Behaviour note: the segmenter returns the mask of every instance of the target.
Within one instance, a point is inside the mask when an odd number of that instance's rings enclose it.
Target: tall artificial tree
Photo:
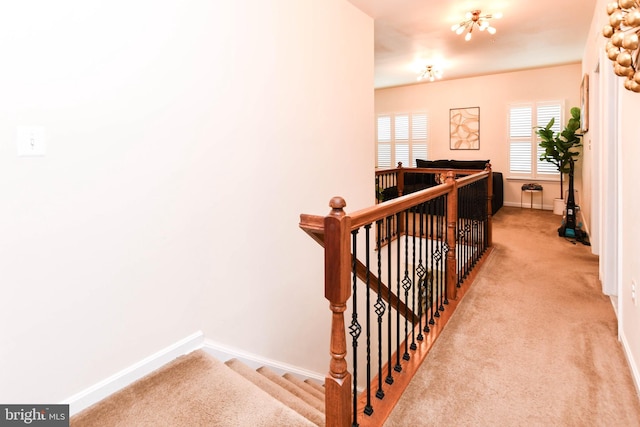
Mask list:
[[[578,157],[580,153],[577,148],[581,146],[581,134],[576,133],[580,128],[580,108],[574,107],[570,110],[571,116],[565,128],[559,133],[554,133],[552,129],[555,122],[554,117],[550,120],[546,127],[538,127],[536,133],[541,139],[539,146],[545,150],[539,158],[555,165],[560,173],[560,198],[563,199],[564,192],[563,187],[563,179],[564,175],[570,172],[570,162]]]

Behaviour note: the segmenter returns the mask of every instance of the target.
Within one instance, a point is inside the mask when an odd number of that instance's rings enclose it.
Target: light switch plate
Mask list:
[[[16,135],[17,151],[18,156],[44,156],[46,153],[46,141],[45,130],[43,126],[18,126]]]

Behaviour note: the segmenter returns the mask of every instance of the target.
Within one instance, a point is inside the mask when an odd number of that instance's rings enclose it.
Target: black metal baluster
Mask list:
[[[396,363],[393,369],[397,372],[402,372],[402,366],[400,362],[400,351],[399,353],[400,345],[400,311],[399,308],[396,312]],[[400,278],[401,264],[401,243],[399,238],[396,245],[397,252],[396,267],[396,271],[397,293],[398,301],[400,301],[400,290],[401,282]],[[397,213],[395,227],[398,228],[401,220],[401,213]]]
[[[377,283],[377,298],[375,306],[374,306],[377,317],[378,325],[378,341],[377,345],[378,355],[378,389],[376,392],[376,396],[379,400],[384,398],[384,392],[382,388],[382,331],[383,318],[386,307],[381,294],[382,290],[381,288],[382,266],[381,258],[382,256],[380,249],[377,252],[377,268],[378,266],[377,275],[378,278]],[[380,236],[381,230],[382,220],[376,221],[377,231],[377,235]],[[378,248],[380,248],[380,239],[378,236]]]
[[[352,427],[358,427],[357,418],[358,411],[357,408],[358,393],[357,386],[358,371],[357,360],[357,354],[358,340],[362,328],[358,321],[357,306],[357,238],[358,230],[353,230],[352,235],[352,316],[351,323],[349,329],[352,340],[352,346],[353,354],[352,358],[353,372],[353,414]]]
[[[418,249],[419,257],[418,266],[416,270],[418,277],[418,318],[419,323],[417,341],[423,341],[422,327],[423,305],[425,301],[423,289],[424,291],[425,270],[422,259],[423,254],[422,250],[424,218],[424,202],[418,206],[418,214],[420,223],[419,226],[419,251]]]
[[[415,209],[413,209],[412,216],[412,268],[412,283],[416,283],[416,218],[416,214]],[[410,347],[414,352],[417,348],[417,345],[415,341],[415,327],[414,318],[412,315],[411,326],[411,343]],[[415,306],[415,286],[412,286],[411,291],[411,307],[412,313],[416,313]]]
[[[424,204],[425,216],[424,220],[425,222],[425,266],[426,272],[424,286],[424,312],[425,318],[423,331],[426,333],[430,332],[428,316],[428,311],[430,307],[430,298],[431,292],[428,286],[432,276],[429,273],[429,261],[431,257],[430,243],[432,239],[429,226],[429,223],[431,216],[432,209],[430,200]],[[432,268],[430,272],[434,272]]]
[[[432,279],[430,285],[430,292],[429,296],[430,300],[430,317],[429,324],[433,325],[435,324],[435,320],[434,305],[434,297],[435,297],[433,284],[437,280],[436,259],[435,257],[437,249],[435,242],[437,238],[437,224],[436,220],[439,206],[437,199],[429,201],[431,214],[430,217],[430,254],[432,274]]]
[[[465,239],[464,276],[462,277],[458,277],[458,284],[462,283],[462,279],[468,276],[471,266],[470,262],[473,258],[473,225],[472,221],[473,215],[473,211],[476,207],[474,202],[475,198],[474,184],[470,185],[467,191],[469,195],[469,202],[465,203],[465,214],[464,223]]]
[[[410,360],[410,356],[408,352],[408,339],[409,335],[408,330],[408,309],[409,303],[408,299],[409,291],[411,288],[411,280],[408,273],[408,244],[409,240],[407,235],[409,223],[408,220],[408,211],[404,211],[405,221],[405,237],[404,241],[405,253],[404,277],[402,281],[402,286],[404,290],[405,304],[405,312],[404,321],[405,331],[404,338],[405,346],[404,350],[403,359],[407,361]]]
[[[464,249],[465,241],[463,233],[464,227],[463,227],[458,227],[458,231],[456,234],[456,239],[459,247],[457,260],[456,264],[458,273],[464,270]],[[464,187],[458,188],[458,223],[464,222],[464,216],[463,212],[464,208]]]
[[[443,202],[443,197],[439,197],[437,200],[438,212],[439,214],[436,219],[436,239],[435,243],[436,249],[434,254],[434,258],[436,262],[437,269],[436,270],[436,279],[434,309],[434,318],[440,318],[439,308],[441,304],[441,298],[442,266],[442,261],[443,257],[442,250],[442,234],[443,232],[442,221],[446,213],[447,207]]]
[[[473,195],[469,187],[471,186],[463,187],[463,194],[461,200],[463,200],[463,217],[462,219],[463,223],[458,234],[464,236],[464,244],[461,249],[463,261],[462,265],[463,267],[462,272],[458,274],[458,285],[462,281],[459,279],[466,277],[468,273],[470,252],[469,253],[470,238],[468,218],[469,214],[469,206],[471,203],[471,198]]]
[[[448,225],[449,221],[448,220],[450,214],[447,209],[444,209],[445,213],[443,221],[442,255],[442,259],[441,261],[443,266],[442,293],[442,303],[439,308],[440,311],[444,311],[444,305],[448,304],[449,302],[447,298],[446,291],[447,265],[446,260],[447,254],[449,249],[447,241]],[[446,195],[444,200],[445,206],[448,206],[448,195]],[[454,237],[456,232],[458,230],[454,230]],[[455,225],[457,228],[457,223]]]
[[[371,315],[370,310],[371,307],[370,302],[370,271],[371,267],[370,262],[370,234],[371,224],[367,224],[365,227],[365,242],[366,270],[367,268],[366,277],[366,358],[367,362],[366,375],[367,380],[366,383],[366,395],[367,393],[366,405],[363,412],[367,415],[371,415],[373,412],[373,408],[371,404],[371,346],[370,337],[371,333],[370,324],[370,319]]]
[[[387,364],[388,370],[385,382],[390,385],[393,384],[394,380],[392,374],[392,312],[391,307],[389,307],[388,314],[388,323],[387,327],[388,337],[387,342],[388,346],[387,351],[387,358],[388,362]],[[392,263],[391,248],[389,245],[387,252],[387,274],[388,296],[388,302],[390,303],[392,299]],[[391,222],[392,216],[388,216],[386,219],[387,236],[391,234]]]
[[[473,267],[475,267],[479,259],[479,255],[481,252],[481,244],[482,238],[480,230],[480,224],[484,215],[486,203],[483,203],[483,193],[482,188],[485,181],[479,181],[475,187],[477,204],[478,204],[477,213],[474,217],[472,224],[473,228],[474,240],[474,250]]]

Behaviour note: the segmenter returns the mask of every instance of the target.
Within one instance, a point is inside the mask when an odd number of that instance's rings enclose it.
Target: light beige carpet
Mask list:
[[[598,277],[598,259],[590,253],[589,247],[569,242],[556,234],[561,218],[546,211],[504,207],[494,218],[494,251],[409,387],[385,424],[389,427],[406,426],[640,426],[640,403],[617,334],[616,318],[609,298],[603,295]]]
[[[71,427],[136,427],[140,426],[159,427],[177,427],[218,426],[223,427],[254,426],[272,427],[295,426],[312,426],[316,425],[286,406],[202,351],[197,351],[180,358],[92,407],[71,418]]]
[[[597,277],[598,261],[588,247],[570,242],[556,235],[561,218],[549,212],[505,207],[495,216],[494,239],[495,249],[424,363],[385,425],[389,427],[448,426],[580,426],[640,427],[640,404],[616,332],[616,319],[609,299],[602,295]],[[72,427],[149,426],[271,426],[286,427],[315,425],[220,363],[199,351],[178,359],[149,376],[72,418]]]

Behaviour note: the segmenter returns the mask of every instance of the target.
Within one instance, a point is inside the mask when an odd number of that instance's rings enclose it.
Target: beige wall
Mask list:
[[[429,115],[430,139],[429,159],[490,159],[494,170],[503,172],[505,180],[505,204],[520,206],[520,187],[524,181],[508,181],[508,138],[507,133],[508,107],[510,103],[552,100],[564,101],[566,118],[571,107],[579,105],[581,74],[580,63],[562,66],[446,81],[439,81],[393,88],[376,90],[375,99],[375,114],[412,111],[427,111]],[[480,150],[449,150],[449,109],[480,106]],[[558,182],[541,182],[544,186],[544,208],[552,209],[553,198],[559,197],[560,191]],[[576,182],[576,188],[581,189],[579,179]]]
[[[344,0],[130,1],[89,2],[73,0],[53,1],[15,2],[4,8],[0,32],[3,69],[0,85],[0,279],[2,287],[0,318],[0,403],[59,402],[201,329],[212,340],[321,373],[327,371],[329,310],[323,295],[322,250],[298,228],[299,213],[326,214],[330,197],[342,194],[352,210],[372,203],[373,137],[373,21]],[[16,157],[15,137],[17,125],[44,125],[49,140],[45,158]]]

